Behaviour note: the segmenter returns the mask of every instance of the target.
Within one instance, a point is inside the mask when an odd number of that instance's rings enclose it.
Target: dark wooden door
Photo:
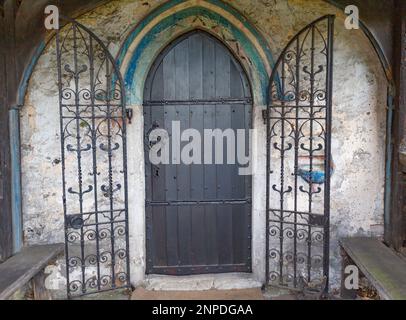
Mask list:
[[[248,154],[248,131],[251,127],[251,101],[250,88],[243,70],[225,46],[208,34],[201,32],[193,32],[172,43],[157,59],[151,69],[146,82],[144,97],[146,176],[147,273],[177,275],[228,272],[251,272],[251,176],[239,175],[239,164],[204,164],[204,129],[231,129],[235,132],[239,129],[246,129],[246,150]],[[178,121],[181,131],[190,128],[198,130],[202,137],[202,164],[169,164],[151,165],[149,158],[150,141],[148,136],[153,128],[166,129],[171,137],[172,121]],[[181,148],[188,143],[182,141]],[[226,155],[226,143],[223,148]],[[171,142],[171,153],[174,148]]]

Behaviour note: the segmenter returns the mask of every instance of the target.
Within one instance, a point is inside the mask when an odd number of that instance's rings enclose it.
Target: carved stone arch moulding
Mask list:
[[[205,31],[216,37],[228,47],[244,68],[252,85],[254,105],[266,106],[266,100],[269,77],[273,64],[272,54],[266,41],[252,25],[244,17],[231,7],[223,3],[211,1],[196,1],[187,2],[175,1],[160,6],[134,28],[127,38],[121,49],[117,60],[126,85],[129,105],[141,105],[143,100],[142,94],[145,80],[148,72],[153,62],[158,55],[170,42],[191,31],[197,29]]]

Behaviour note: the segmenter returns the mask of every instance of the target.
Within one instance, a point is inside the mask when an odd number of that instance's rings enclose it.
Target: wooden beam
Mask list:
[[[7,185],[7,174],[3,159],[4,149],[4,134],[3,123],[5,122],[6,98],[6,84],[5,61],[4,32],[4,22],[3,15],[0,15],[0,137],[2,137],[0,140],[0,209],[0,262],[5,260],[11,253],[11,249],[8,245],[9,241],[7,234],[10,231],[8,223],[10,220],[9,213],[2,208],[7,208],[7,201],[5,198],[5,192]]]
[[[13,79],[15,75],[15,70],[11,64],[15,64],[10,56],[16,53],[13,51],[14,45],[15,0],[7,0],[4,4],[4,15],[1,19],[0,26],[0,89],[1,93],[0,102],[0,209],[0,261],[3,261],[12,255],[13,250],[12,231],[12,212],[11,187],[11,165],[9,127],[9,111],[10,85],[13,85]]]
[[[64,244],[53,244],[51,245],[43,245],[24,248],[21,252],[12,257],[0,265],[0,300],[8,299],[12,294],[20,288],[21,288],[42,271],[50,262],[53,259],[63,252]],[[38,289],[41,279],[41,275],[35,281]]]
[[[42,270],[32,278],[32,283],[34,298],[34,300],[51,300],[51,296],[45,285],[46,276],[44,270]]]
[[[392,139],[393,143],[392,167],[391,198],[391,208],[388,221],[385,226],[385,242],[396,250],[400,250],[403,246],[406,239],[405,223],[406,196],[405,198],[406,186],[406,161],[405,163],[406,133],[406,2],[403,0],[397,0],[395,6],[396,15],[394,23],[394,59],[393,57],[394,65],[393,69],[395,88],[395,103],[393,123]]]
[[[360,237],[358,238],[347,238],[339,240],[341,247],[361,272],[370,282],[378,292],[382,299],[391,300],[406,300],[406,260],[402,258],[389,248],[377,239],[371,238]]]

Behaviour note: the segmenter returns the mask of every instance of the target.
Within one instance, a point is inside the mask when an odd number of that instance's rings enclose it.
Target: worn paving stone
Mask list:
[[[146,290],[145,288],[139,287],[134,291],[132,295],[131,300],[264,300],[264,297],[260,289],[261,288],[230,290],[214,290],[192,291],[154,291]]]

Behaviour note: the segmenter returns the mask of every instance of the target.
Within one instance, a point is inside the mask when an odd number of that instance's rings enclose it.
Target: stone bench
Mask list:
[[[42,245],[23,248],[21,251],[4,262],[0,264],[0,300],[8,299],[17,291],[26,285],[31,281],[33,281],[34,299],[46,299],[46,291],[44,287],[44,275],[43,270],[55,257],[62,253],[64,248],[63,244],[54,244],[50,245]]]
[[[341,293],[342,298],[349,299],[356,297],[356,291],[346,289],[344,283],[346,275],[344,271],[347,265],[356,265],[360,271],[376,289],[381,299],[390,300],[406,300],[406,260],[390,248],[377,239],[373,238],[358,237],[356,238],[349,238],[341,239],[340,243],[343,259]]]

